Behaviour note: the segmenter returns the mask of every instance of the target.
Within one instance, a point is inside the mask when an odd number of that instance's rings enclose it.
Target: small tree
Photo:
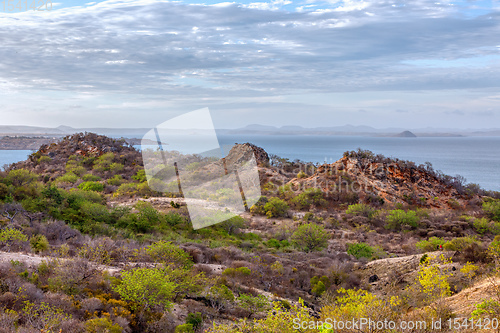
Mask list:
[[[190,268],[193,264],[193,262],[190,255],[180,248],[170,242],[162,241],[158,241],[145,249],[145,252],[150,256],[153,261],[161,262],[167,264],[172,264],[178,267]]]
[[[325,229],[321,226],[311,223],[300,226],[292,235],[291,238],[292,240],[298,248],[306,252],[319,251],[326,247],[328,243],[328,234]]]
[[[19,230],[12,228],[6,228],[0,231],[0,244],[7,244],[10,251],[10,247],[12,243],[17,242],[24,242],[28,240],[27,236],[24,234]]]
[[[261,294],[254,296],[247,294],[241,294],[237,299],[240,306],[250,312],[249,319],[253,313],[254,314],[258,312],[265,311],[269,309],[270,304],[268,300],[265,296]]]
[[[36,252],[43,252],[49,249],[49,243],[46,237],[47,236],[45,236],[41,234],[36,234],[38,235],[33,235],[30,239],[30,244],[32,249]]]
[[[29,170],[22,169],[18,169],[16,170],[11,170],[6,177],[6,181],[16,187],[20,187],[24,185],[30,184],[38,178],[38,175],[29,171]]]
[[[234,302],[235,298],[233,292],[225,285],[221,284],[217,285],[211,287],[207,293],[206,297],[208,298],[212,307],[218,311],[220,311],[224,308],[228,307],[230,303]]]
[[[122,280],[120,284],[113,286],[113,290],[119,294],[124,300],[133,302],[131,307],[135,310],[141,307],[147,310],[152,310],[156,308],[160,308],[165,310],[171,308],[175,289],[178,285],[170,280],[169,275],[165,269],[157,268],[139,268],[121,273]]]
[[[278,198],[274,197],[273,197],[264,205],[264,209],[268,218],[275,217],[285,216],[289,208],[288,204],[284,201]]]
[[[372,258],[372,257],[375,252],[375,251],[372,247],[365,243],[355,243],[353,244],[348,244],[348,248],[347,253],[359,259],[363,257],[368,259]]]
[[[237,232],[240,229],[245,227],[245,219],[240,216],[235,216],[219,224],[221,227],[225,229],[228,234],[233,234]]]

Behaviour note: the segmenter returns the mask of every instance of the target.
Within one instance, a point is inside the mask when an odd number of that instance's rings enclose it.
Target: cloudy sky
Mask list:
[[[234,128],[256,123],[268,125],[334,126],[347,124],[383,127],[442,127],[483,128],[500,127],[500,1],[395,0],[361,1],[354,0],[243,2],[198,1],[114,0],[95,2],[55,0],[51,10],[15,12],[0,8],[0,125],[13,125],[96,127],[151,127],[177,115],[204,107],[210,107],[216,128]]]

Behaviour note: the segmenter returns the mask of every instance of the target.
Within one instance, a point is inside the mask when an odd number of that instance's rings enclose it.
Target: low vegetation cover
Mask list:
[[[26,161],[10,165],[0,176],[0,331],[13,332],[328,332],[327,319],[341,321],[366,318],[376,321],[391,320],[395,322],[419,320],[429,324],[438,317],[444,322],[460,315],[477,319],[498,318],[500,311],[498,288],[486,288],[494,292],[455,307],[446,299],[459,296],[464,289],[482,281],[498,286],[498,266],[500,259],[500,202],[498,193],[485,191],[459,177],[449,177],[433,170],[430,164],[418,166],[410,162],[390,159],[364,151],[346,152],[343,160],[333,165],[323,166],[271,156],[253,145],[258,161],[263,196],[248,212],[207,228],[192,230],[186,206],[176,193],[158,193],[149,188],[139,152],[122,141],[87,133],[67,137],[58,144],[43,146]],[[430,196],[420,187],[419,178],[441,190],[443,194]],[[222,189],[206,197],[220,205],[231,194]],[[373,178],[398,190],[387,195],[377,189]],[[357,188],[361,176],[368,184],[366,188]],[[398,170],[400,178],[391,178],[392,170]],[[467,312],[453,313],[457,308],[467,308]],[[228,215],[222,207],[217,217]]]

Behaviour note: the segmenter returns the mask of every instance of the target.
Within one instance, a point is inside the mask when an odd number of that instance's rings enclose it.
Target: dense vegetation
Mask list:
[[[375,193],[361,197],[352,191],[329,195],[319,188],[294,188],[289,181],[296,179],[305,180],[317,171],[319,166],[275,157],[259,161],[263,195],[249,212],[208,228],[193,231],[185,204],[175,196],[152,191],[148,186],[139,152],[123,142],[91,134],[80,134],[64,138],[58,145],[44,146],[26,161],[12,165],[0,174],[0,248],[0,331],[15,332],[295,332],[294,318],[304,322],[366,318],[374,320],[446,320],[454,316],[445,299],[470,285],[480,276],[495,276],[500,253],[500,202],[496,193],[483,191],[457,177],[449,178],[433,170],[430,165],[422,167],[394,161],[429,172],[439,182],[447,182],[469,198],[466,205],[450,205],[449,209],[435,210],[417,201],[386,202]],[[387,284],[377,283],[379,276],[364,273],[364,265],[371,260],[417,254],[417,265],[408,273],[391,271]],[[496,317],[500,312],[500,304],[492,297],[479,304],[471,315],[477,318]],[[345,154],[349,157],[383,162],[388,160],[362,150]],[[307,326],[301,332],[330,332],[326,329]],[[338,176],[348,183],[354,176],[343,173]],[[210,198],[224,206],[223,194]],[[20,253],[28,253],[36,259],[29,259]]]

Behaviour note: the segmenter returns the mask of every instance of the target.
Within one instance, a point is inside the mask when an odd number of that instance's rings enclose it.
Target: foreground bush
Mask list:
[[[325,321],[329,317],[331,321],[336,320],[337,322],[341,321],[345,322],[363,318],[365,319],[369,319],[375,322],[387,320],[396,320],[397,314],[390,308],[398,303],[397,298],[393,298],[391,303],[384,301],[368,291],[361,290],[344,289],[342,288],[338,290],[339,295],[333,303],[325,306],[321,309],[321,320]],[[361,330],[359,332],[368,332],[368,330]]]
[[[161,268],[139,268],[130,271],[126,271],[121,274],[122,279],[121,283],[113,287],[114,291],[118,293],[123,300],[133,302],[132,308],[136,310],[141,307],[147,310],[153,310],[159,308],[167,311],[173,304],[174,292],[177,284],[170,280],[170,276],[166,270]]]
[[[272,309],[267,312],[267,316],[262,319],[255,319],[252,321],[243,319],[231,324],[214,324],[212,328],[206,331],[208,333],[239,333],[244,332],[267,333],[271,332],[290,333],[295,333],[299,332],[306,333],[316,333],[319,331],[315,328],[310,328],[306,325],[305,327],[299,326],[303,323],[309,323],[316,320],[315,318],[310,315],[302,300],[299,300],[300,305],[292,305],[289,310],[283,308],[280,302],[275,302]]]

